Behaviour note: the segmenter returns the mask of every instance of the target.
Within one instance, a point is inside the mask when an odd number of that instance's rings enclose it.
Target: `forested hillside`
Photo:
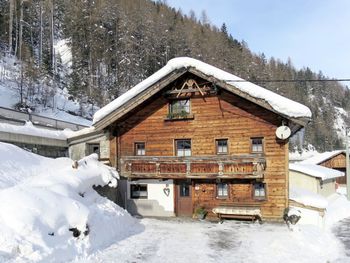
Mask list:
[[[43,82],[48,87],[62,89],[66,87],[74,99],[80,102],[100,106],[104,105],[162,67],[172,57],[187,56],[199,59],[300,102],[311,108],[313,115],[313,122],[306,128],[304,145],[311,144],[321,151],[334,149],[343,147],[342,137],[344,122],[349,125],[350,91],[338,82],[305,81],[285,82],[279,80],[305,80],[328,79],[320,72],[312,72],[309,68],[297,69],[292,65],[292,60],[282,61],[275,58],[266,58],[264,54],[254,54],[245,42],[236,40],[233,35],[228,34],[225,23],[219,28],[211,24],[205,12],[199,15],[192,12],[187,15],[166,5],[163,1],[132,0],[0,0],[0,42],[1,56],[15,55],[22,60],[20,82],[22,82],[19,101],[22,107],[33,94],[48,92],[39,88]],[[63,42],[65,48],[59,47]]]

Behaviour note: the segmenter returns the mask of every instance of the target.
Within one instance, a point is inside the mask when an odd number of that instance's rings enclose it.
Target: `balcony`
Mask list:
[[[264,157],[260,155],[237,155],[235,156],[195,156],[189,157],[167,156],[162,157],[148,156],[128,156],[121,158],[121,175],[130,178],[157,178],[178,179],[182,178],[203,179],[229,178],[252,179],[263,178],[266,167],[266,161]]]

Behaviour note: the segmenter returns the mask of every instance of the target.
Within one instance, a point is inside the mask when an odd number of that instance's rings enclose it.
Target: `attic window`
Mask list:
[[[181,100],[172,100],[169,105],[169,112],[168,117],[169,119],[176,118],[185,118],[189,116],[190,114],[190,100],[188,99],[185,99]]]

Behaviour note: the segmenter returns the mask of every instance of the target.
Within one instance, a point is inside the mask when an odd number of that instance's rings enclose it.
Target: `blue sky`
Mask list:
[[[335,78],[350,78],[350,0],[167,0],[168,5],[180,9],[186,14],[192,9],[200,19],[201,11],[205,10],[212,24],[220,26],[225,22],[231,35],[238,40],[244,39],[255,53],[264,52],[268,57],[272,56],[286,61],[289,56],[296,68],[308,67],[317,72],[321,70],[325,75]]]

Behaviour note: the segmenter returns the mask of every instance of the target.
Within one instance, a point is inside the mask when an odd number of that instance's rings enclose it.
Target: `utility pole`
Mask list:
[[[346,142],[346,173],[347,197],[349,201],[350,199],[350,168],[349,151],[349,139],[350,127],[346,127],[346,138],[345,136]]]

